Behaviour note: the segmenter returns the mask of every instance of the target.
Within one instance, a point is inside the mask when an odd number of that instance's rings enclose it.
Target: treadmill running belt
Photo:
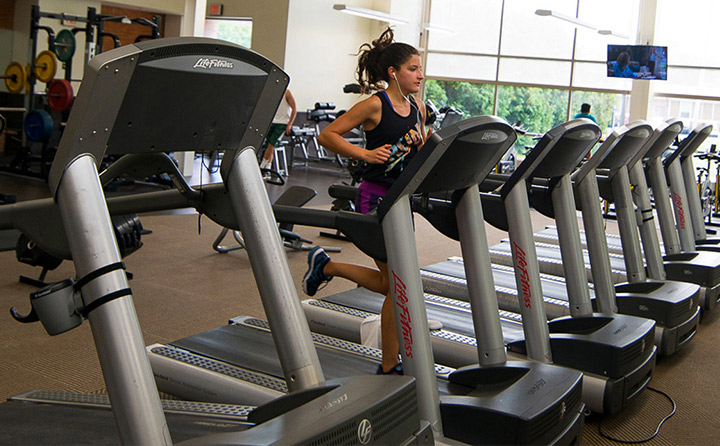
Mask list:
[[[248,327],[236,325],[226,325],[215,329],[172,342],[173,346],[222,361],[282,378],[283,374],[272,337],[269,333]],[[362,374],[372,374],[376,372],[377,364],[356,355],[346,355],[330,349],[318,349],[326,380]],[[333,364],[327,368],[325,364]]]
[[[221,361],[281,378],[284,376],[276,353],[275,346],[270,333],[263,330],[241,325],[228,325],[172,342],[170,345]],[[380,361],[372,360],[353,353],[344,352],[338,349],[321,346],[316,346],[324,375],[326,380],[359,375],[375,374]],[[444,379],[437,379],[439,394],[447,394],[448,382]]]
[[[475,336],[469,304],[466,305],[467,309],[444,305],[439,303],[425,301],[428,319],[441,321],[445,330],[474,338]],[[357,288],[322,298],[322,300],[328,302],[377,314],[379,313],[384,297],[363,288]],[[512,320],[501,319],[501,325],[505,344],[525,339],[522,324]],[[458,302],[462,305],[467,303]]]
[[[465,271],[464,266],[461,262],[455,261],[445,261],[423,267],[422,270],[457,278],[465,278]],[[496,287],[504,287],[514,291],[516,285],[514,271],[508,267],[498,267],[493,264],[493,278]],[[542,280],[543,296],[567,301],[567,290],[564,281],[552,280]],[[594,296],[594,292],[591,288],[590,293],[592,299]]]
[[[121,443],[112,411],[55,404],[38,404],[33,402],[15,401],[0,403],[0,417],[3,421],[2,444],[24,445],[57,444],[120,445]],[[207,417],[198,417],[165,413],[171,436],[175,443],[206,435],[243,430],[244,425],[226,420],[213,420]],[[28,422],[28,420],[41,420],[40,424]]]

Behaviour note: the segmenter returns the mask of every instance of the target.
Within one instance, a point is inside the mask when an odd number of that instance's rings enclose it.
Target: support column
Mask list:
[[[654,84],[646,80],[632,80],[630,112],[630,121],[642,119],[648,119],[650,107],[651,107],[654,94]],[[652,45],[654,41],[655,28],[657,9],[657,0],[641,0],[639,8],[639,14],[638,29],[636,39],[636,44],[647,45]]]

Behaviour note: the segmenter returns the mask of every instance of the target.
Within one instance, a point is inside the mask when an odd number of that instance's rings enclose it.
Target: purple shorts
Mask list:
[[[390,186],[385,184],[363,181],[359,186],[355,201],[355,210],[360,213],[367,214],[376,208],[382,198],[387,192]]]

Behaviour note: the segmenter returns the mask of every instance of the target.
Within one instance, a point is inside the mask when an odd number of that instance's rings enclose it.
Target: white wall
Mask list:
[[[286,33],[288,22],[288,12],[290,0],[223,0],[224,16],[231,17],[251,18],[253,22],[252,39],[251,48],[280,66],[284,67],[286,51]],[[313,4],[317,2],[313,0],[307,3]]]
[[[313,107],[315,102],[334,102],[337,106],[337,110],[348,109],[362,98],[358,95],[342,93],[343,86],[355,82],[355,70],[357,66],[357,53],[360,46],[377,38],[387,28],[387,23],[342,13],[333,9],[333,4],[342,2],[331,0],[291,0],[288,21],[285,63],[284,67],[291,77],[291,89],[298,103],[298,109],[302,111]],[[419,42],[420,21],[422,14],[422,0],[347,0],[345,4],[389,13],[411,20],[409,25],[393,25],[396,40],[417,46]]]
[[[138,10],[181,15],[184,13],[186,0],[154,0],[150,1],[144,0],[120,0],[118,1],[103,1],[102,3],[109,6],[113,6],[126,7]]]
[[[360,99],[358,95],[342,93],[343,85],[356,82],[354,74],[357,64],[357,52],[361,45],[377,37],[383,30],[382,24],[377,21],[345,14],[333,9],[334,0],[315,0],[311,1],[291,0],[290,6],[287,35],[288,36],[285,69],[291,77],[290,88],[297,101],[299,111],[312,108],[316,102],[334,102],[337,106],[337,110],[348,109]],[[350,3],[354,6],[373,8],[372,1],[356,1]]]

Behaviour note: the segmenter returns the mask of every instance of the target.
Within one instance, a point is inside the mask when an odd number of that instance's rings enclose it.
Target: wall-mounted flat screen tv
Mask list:
[[[608,45],[607,54],[607,77],[614,77],[640,79],[648,79],[667,80],[667,47],[663,46],[635,45]]]

